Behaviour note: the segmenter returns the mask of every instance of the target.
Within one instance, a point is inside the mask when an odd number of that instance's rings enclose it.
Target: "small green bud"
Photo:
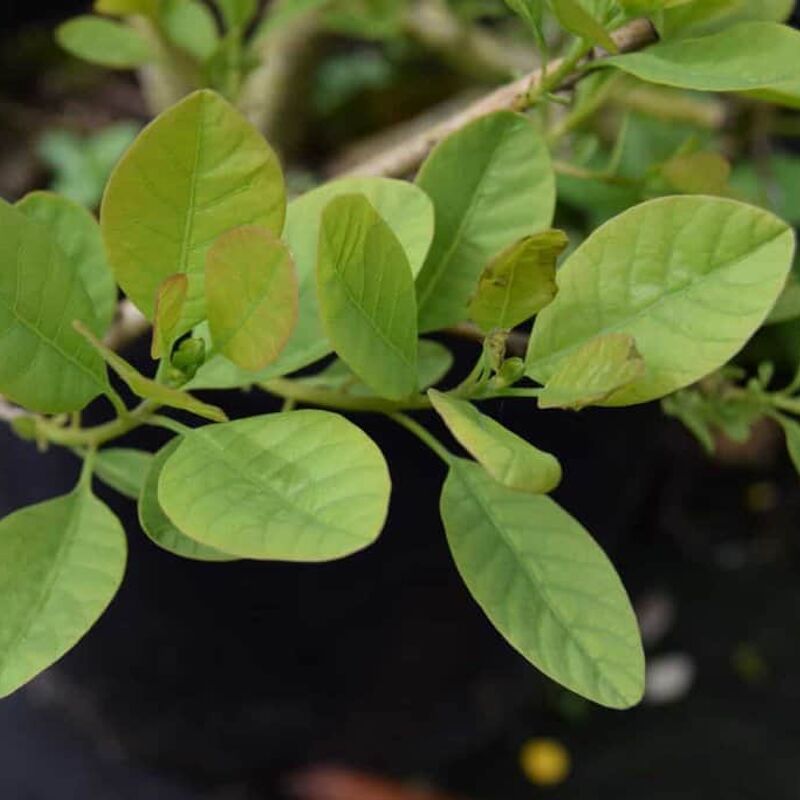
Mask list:
[[[194,338],[188,338],[181,342],[177,349],[172,356],[172,366],[176,369],[180,371],[185,378],[191,379],[196,373],[205,360],[206,352],[206,347],[205,343],[202,339]]]

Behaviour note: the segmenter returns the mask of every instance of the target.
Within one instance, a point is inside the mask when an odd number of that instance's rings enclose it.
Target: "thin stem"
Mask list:
[[[90,486],[92,477],[95,458],[97,452],[95,447],[91,447],[84,453],[80,453],[83,459],[83,463],[78,485],[82,488],[86,488]]]
[[[542,69],[536,81],[532,81],[527,92],[518,98],[515,104],[515,110],[522,111],[529,109],[553,91],[557,90],[576,69],[579,64],[594,48],[591,44],[579,39],[574,42],[564,58],[555,64],[555,68],[548,72],[546,67]]]
[[[284,399],[281,409],[281,413],[287,413],[293,411],[297,406],[297,400],[293,398],[288,398],[288,397]]]
[[[776,395],[769,395],[768,398],[772,406],[783,411],[795,414],[800,415],[800,399],[787,397],[778,394]]]
[[[119,417],[128,417],[129,411],[124,401],[114,388],[109,384],[104,394],[111,403],[115,411]]]
[[[49,420],[43,419],[36,419],[36,433],[40,440],[67,447],[90,448],[98,448],[107,442],[123,435],[146,423],[147,419],[157,410],[158,406],[151,401],[144,401],[137,408],[110,422],[90,428],[77,430],[63,427]]]
[[[306,405],[312,405],[348,411],[383,413],[389,414],[406,410],[418,410],[430,408],[430,400],[424,395],[415,395],[403,401],[394,401],[376,397],[364,397],[352,396],[328,389],[285,378],[277,378],[263,383],[259,386],[271,394]]]
[[[412,433],[421,441],[429,447],[436,455],[440,457],[445,464],[449,465],[453,462],[454,456],[426,429],[412,418],[405,414],[401,413],[394,413],[387,415],[394,421]]]
[[[166,429],[180,436],[185,435],[193,430],[191,428],[171,418],[164,415],[154,415],[145,423],[149,425]]]

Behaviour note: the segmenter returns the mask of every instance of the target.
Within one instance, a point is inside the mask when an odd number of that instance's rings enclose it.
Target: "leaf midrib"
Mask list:
[[[533,586],[535,593],[541,596],[548,610],[568,639],[572,641],[587,661],[595,674],[599,686],[605,685],[622,704],[628,704],[629,700],[605,675],[593,656],[587,651],[581,639],[574,634],[559,612],[556,604],[552,602],[546,582],[542,580],[534,563],[519,556],[517,549],[507,536],[502,526],[495,516],[490,505],[485,502],[480,492],[474,489],[469,477],[464,478],[463,473],[459,471],[459,478],[469,489],[472,496],[488,521],[508,550],[513,554],[514,560],[520,567],[522,572]]]
[[[29,634],[34,625],[36,618],[51,598],[56,583],[61,572],[61,564],[67,552],[74,543],[75,538],[76,518],[74,505],[68,518],[66,529],[54,555],[44,589],[36,603],[30,608],[28,613],[15,632],[11,641],[7,647],[6,652],[12,654]],[[80,501],[84,499],[77,490],[63,499],[67,499]],[[0,666],[0,676],[4,675],[8,666],[7,658]],[[50,502],[59,502],[58,499]]]

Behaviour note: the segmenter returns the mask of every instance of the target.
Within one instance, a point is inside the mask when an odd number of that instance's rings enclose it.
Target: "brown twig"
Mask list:
[[[346,167],[346,175],[402,177],[412,173],[423,161],[436,144],[452,133],[480,117],[495,111],[518,108],[520,99],[527,95],[531,86],[536,86],[545,74],[555,74],[564,63],[563,58],[548,63],[546,70],[538,69],[517,80],[504,85],[473,103],[454,115],[383,152],[377,154],[362,163]],[[656,32],[648,20],[635,20],[611,34],[621,53],[638,50],[656,40]],[[558,88],[565,88],[574,84],[580,74],[573,73],[565,78]],[[341,161],[334,161],[329,170],[331,174],[344,174]]]

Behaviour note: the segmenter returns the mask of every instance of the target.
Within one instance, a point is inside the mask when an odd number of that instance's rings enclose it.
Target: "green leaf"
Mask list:
[[[553,13],[564,28],[577,36],[602,47],[611,53],[617,53],[618,49],[613,40],[600,22],[591,15],[581,4],[580,0],[549,0]]]
[[[363,549],[375,541],[385,522],[391,486],[386,462],[375,444],[359,429],[339,415],[311,410],[263,416],[192,430],[165,464],[159,482],[158,498],[165,512],[179,529],[198,542],[244,558],[271,560],[320,562],[337,559]]]
[[[320,233],[317,279],[320,308],[324,326],[337,352],[363,381],[381,396],[399,400],[411,395],[416,389],[417,365],[416,305],[413,278],[406,255],[398,239],[364,195],[344,195],[330,202],[324,213]]]
[[[442,494],[441,513],[456,566],[471,593],[496,628],[512,646],[546,675],[573,691],[604,706],[621,709],[635,705],[642,697],[644,685],[644,658],[636,619],[625,591],[610,561],[581,525],[548,497],[515,491],[493,481],[479,465],[455,459]]]
[[[491,418],[481,413],[468,401],[431,389],[428,393],[434,408],[457,440],[484,468],[495,480],[511,489],[538,494],[550,493],[561,483],[562,468],[554,456],[533,446]]]
[[[0,200],[0,328],[2,335],[0,347],[0,394],[32,411],[55,413],[79,410],[107,388],[107,377],[102,361],[71,327],[71,321],[78,319],[95,329],[99,328],[92,303],[86,291],[76,262],[67,258],[62,250],[44,228],[17,209]]]
[[[204,89],[191,95],[160,116],[144,130],[113,172],[102,203],[101,224],[111,265],[121,287],[148,319],[153,317],[156,293],[163,280],[178,272],[188,273],[190,284],[185,314],[187,328],[205,318],[203,281],[206,255],[213,242],[222,234],[237,227],[256,224],[279,236],[285,215],[285,188],[278,158],[259,133],[246,119],[220,96]]]
[[[480,277],[477,291],[469,305],[469,316],[486,332],[496,329],[511,329],[535,315],[554,299],[557,291],[555,276],[557,259],[568,246],[567,236],[562,231],[548,230],[525,238],[515,243],[495,257],[484,270]]]
[[[225,23],[228,28],[238,28],[246,26],[254,19],[258,9],[258,5],[257,0],[213,0],[219,9]]]
[[[692,383],[726,364],[744,345],[768,315],[786,281],[794,249],[794,234],[786,224],[768,212],[731,200],[690,196],[661,198],[634,207],[600,227],[570,257],[558,272],[559,295],[537,316],[526,361],[527,375],[545,385],[569,356],[595,337],[614,332],[632,336],[647,368],[644,376],[626,389],[615,393],[610,404],[624,405],[656,399]]]
[[[219,35],[215,18],[208,7],[199,0],[165,0],[160,17],[163,28],[170,42],[191,55],[201,63],[207,61],[215,52],[219,43]]]
[[[317,374],[306,377],[295,378],[296,382],[303,385],[323,388],[345,394],[352,397],[374,397],[376,393],[360,380],[344,361],[336,358],[331,364]],[[449,350],[438,342],[422,339],[418,341],[417,366],[417,388],[420,393],[438,383],[447,375],[453,364],[453,357]]]
[[[155,401],[157,404],[188,411],[204,418],[219,422],[227,419],[225,413],[218,407],[204,403],[186,392],[161,384],[142,375],[126,361],[101,342],[81,323],[75,322],[74,327],[95,349],[108,364],[137,396]]]
[[[523,237],[550,227],[555,205],[555,181],[547,147],[531,121],[513,112],[498,112],[479,119],[448,137],[433,150],[418,175],[417,183],[433,200],[436,217],[436,228],[433,245],[417,281],[420,330],[426,332],[459,323],[466,318],[468,303],[483,268],[501,250]]]
[[[153,17],[157,16],[162,0],[95,0],[94,7],[94,11],[101,14],[106,14],[120,16],[140,14]]]
[[[189,283],[186,275],[181,273],[169,277],[162,283],[157,292],[152,335],[151,355],[153,359],[159,359],[170,355],[173,343],[177,337],[179,324],[182,318],[188,291]]]
[[[796,58],[800,48],[800,33],[786,26],[768,22],[749,22],[739,24],[712,35],[657,44],[644,50],[597,61],[593,65],[616,67],[644,81],[700,91],[740,91],[767,88],[784,83],[800,80],[800,61]]]
[[[210,562],[229,562],[237,559],[216,549],[199,544],[179,531],[164,512],[158,500],[158,486],[163,466],[181,443],[181,437],[172,440],[157,453],[148,469],[142,472],[143,485],[138,504],[138,514],[141,527],[147,536],[159,547],[173,554],[186,559]]]
[[[134,29],[124,24],[101,18],[87,15],[71,19],[59,26],[56,31],[56,38],[60,46],[69,53],[88,62],[109,68],[124,69],[136,68],[155,60],[155,55],[148,41]]]
[[[218,239],[208,254],[205,281],[209,326],[215,348],[241,368],[255,373],[276,360],[285,346],[297,322],[298,312],[298,286],[291,255],[284,244],[267,231],[257,227],[244,227],[229,232]]]
[[[93,215],[80,205],[68,199],[49,192],[38,191],[26,195],[16,206],[23,214],[47,228],[49,234],[71,264],[71,272],[77,272],[94,308],[94,320],[87,320],[96,335],[103,336],[113,320],[117,304],[117,288],[106,257],[99,225]]]
[[[762,21],[783,22],[787,20],[794,6],[794,0],[690,0],[690,2],[679,3],[672,7],[668,7],[655,18],[660,35],[665,39],[714,32],[739,22],[750,21]]]
[[[0,698],[9,695],[59,659],[84,636],[106,609],[119,588],[125,568],[127,547],[122,526],[109,509],[92,495],[86,485],[67,495],[17,511],[0,522]]]
[[[618,391],[629,386],[644,375],[645,364],[637,350],[634,339],[626,334],[605,334],[589,341],[563,360],[557,370],[548,381],[539,398],[538,404],[541,409],[558,408],[581,409],[587,406],[607,402],[613,404],[613,398]]]
[[[787,448],[793,464],[797,472],[800,473],[800,424],[795,420],[785,416],[781,415],[778,420],[784,432],[786,440]]]
[[[139,450],[123,448],[107,448],[96,453],[92,467],[95,473],[100,480],[123,495],[134,500],[138,499],[142,490],[145,477],[154,457],[149,453]]]

